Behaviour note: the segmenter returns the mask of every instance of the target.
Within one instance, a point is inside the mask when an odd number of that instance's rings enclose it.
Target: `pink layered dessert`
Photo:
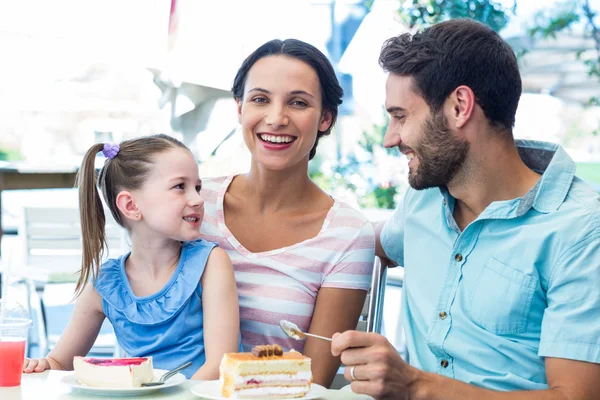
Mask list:
[[[154,377],[151,357],[144,357],[112,359],[75,357],[73,362],[75,373],[80,384],[92,387],[121,388],[125,388],[140,387],[142,383],[147,383],[153,381]]]
[[[281,347],[277,345],[256,346],[251,353],[229,353],[224,355],[220,367],[221,393],[225,398],[291,398],[302,397],[309,391],[312,382],[311,359],[297,352],[282,352]]]

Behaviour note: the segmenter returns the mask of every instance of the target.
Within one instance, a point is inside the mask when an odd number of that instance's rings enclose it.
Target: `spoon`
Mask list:
[[[158,381],[154,382],[142,383],[141,386],[146,387],[157,386],[162,385],[164,384],[166,380],[173,376],[178,372],[192,365],[192,362],[186,362],[186,363],[176,368],[169,371],[162,375]]]
[[[290,337],[296,340],[301,340],[306,339],[307,336],[312,337],[331,342],[333,340],[330,338],[310,333],[302,332],[298,326],[292,322],[285,320],[280,320],[279,324],[281,329]]]

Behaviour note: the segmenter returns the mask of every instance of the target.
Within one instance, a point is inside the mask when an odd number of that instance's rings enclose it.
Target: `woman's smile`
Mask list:
[[[284,134],[262,133],[258,133],[257,136],[262,143],[265,148],[269,150],[284,150],[290,148],[297,138],[296,136]]]

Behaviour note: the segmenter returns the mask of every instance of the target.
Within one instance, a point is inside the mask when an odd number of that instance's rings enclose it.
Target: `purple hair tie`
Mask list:
[[[102,152],[105,157],[109,159],[113,159],[118,153],[120,149],[120,148],[119,144],[113,144],[105,143]]]

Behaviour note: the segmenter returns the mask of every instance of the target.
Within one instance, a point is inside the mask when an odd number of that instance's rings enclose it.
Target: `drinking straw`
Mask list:
[[[11,254],[9,250],[7,254],[5,251],[6,257],[2,261],[3,266],[2,271],[2,300],[0,303],[0,327],[4,322],[5,316],[6,314],[7,296],[10,277],[10,268],[12,263],[10,258]],[[0,338],[2,335],[2,331],[0,328]]]

